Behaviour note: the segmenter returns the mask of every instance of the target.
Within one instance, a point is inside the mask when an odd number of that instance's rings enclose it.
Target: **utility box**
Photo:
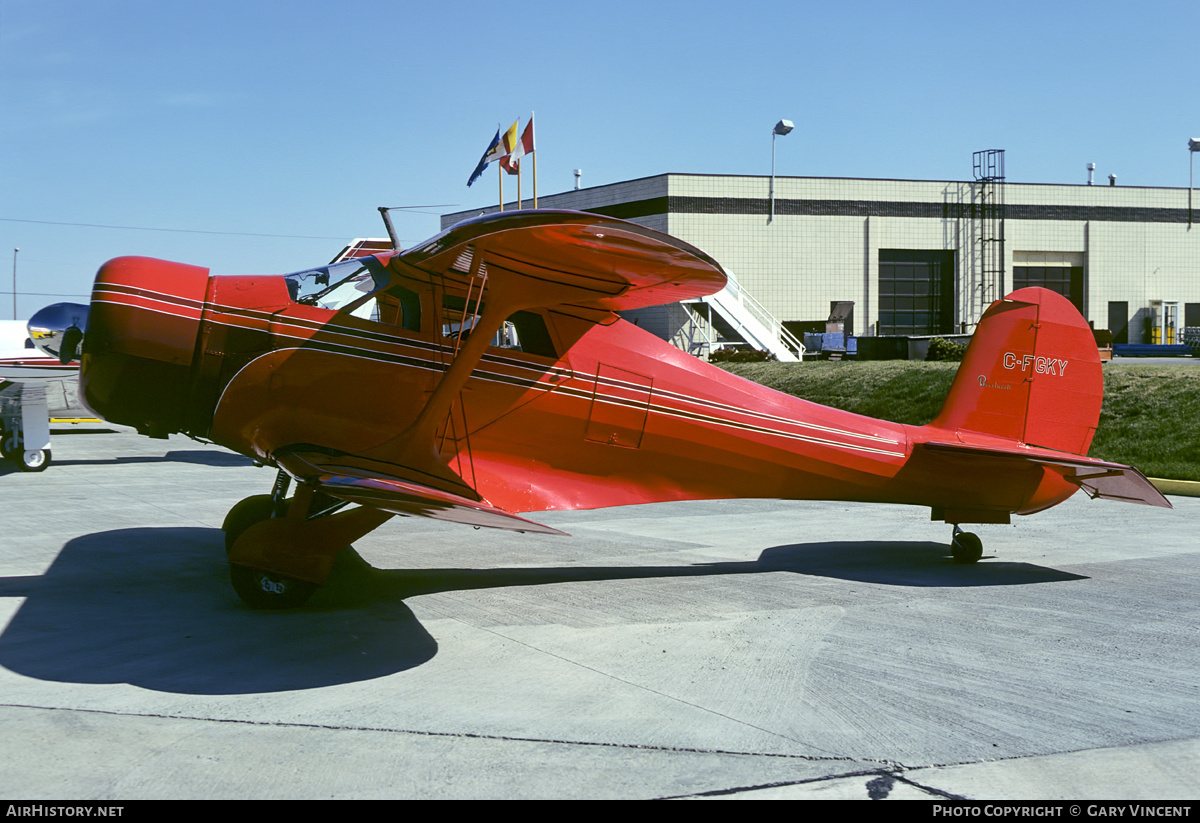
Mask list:
[[[845,334],[852,334],[851,320],[853,316],[854,301],[836,301],[831,306],[831,311],[825,325],[825,333],[830,334],[838,333]]]

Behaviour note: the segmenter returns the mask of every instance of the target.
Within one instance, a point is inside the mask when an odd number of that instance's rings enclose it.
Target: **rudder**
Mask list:
[[[1098,350],[1091,329],[1075,307],[1065,297],[1043,288],[1032,287],[1018,290],[989,307],[977,327],[939,416],[928,427],[957,432],[963,440],[973,433],[996,436],[1026,444],[1086,455],[1099,419],[1103,390],[1103,377]]]

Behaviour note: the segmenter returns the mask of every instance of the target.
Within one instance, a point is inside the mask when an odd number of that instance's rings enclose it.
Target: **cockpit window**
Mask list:
[[[501,341],[497,345],[547,357],[557,357],[557,353],[543,317],[539,314],[526,311],[517,311],[508,318],[501,332]]]
[[[494,347],[554,358],[558,356],[544,318],[539,314],[527,311],[517,311],[507,318],[489,344]],[[454,295],[444,295],[441,329],[443,338],[464,339],[471,334],[484,308],[484,304],[468,303],[464,298]]]
[[[390,280],[382,265],[374,256],[346,260],[326,266],[286,275],[285,280],[292,300],[298,303],[336,311],[350,308],[353,315],[370,319],[377,310],[375,299],[365,299],[386,286]]]

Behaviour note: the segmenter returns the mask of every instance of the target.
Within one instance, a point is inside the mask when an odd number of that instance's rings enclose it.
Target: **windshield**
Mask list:
[[[291,299],[298,303],[336,311],[348,307],[387,285],[390,280],[385,270],[374,256],[347,260],[321,267],[284,275]],[[358,314],[364,307],[369,313],[374,307],[374,301],[363,301],[363,305],[358,307],[353,313]]]

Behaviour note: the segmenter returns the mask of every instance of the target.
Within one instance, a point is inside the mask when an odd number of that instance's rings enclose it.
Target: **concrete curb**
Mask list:
[[[1190,481],[1154,478],[1148,478],[1155,487],[1164,494],[1181,496],[1200,497],[1200,482],[1194,481]]]

